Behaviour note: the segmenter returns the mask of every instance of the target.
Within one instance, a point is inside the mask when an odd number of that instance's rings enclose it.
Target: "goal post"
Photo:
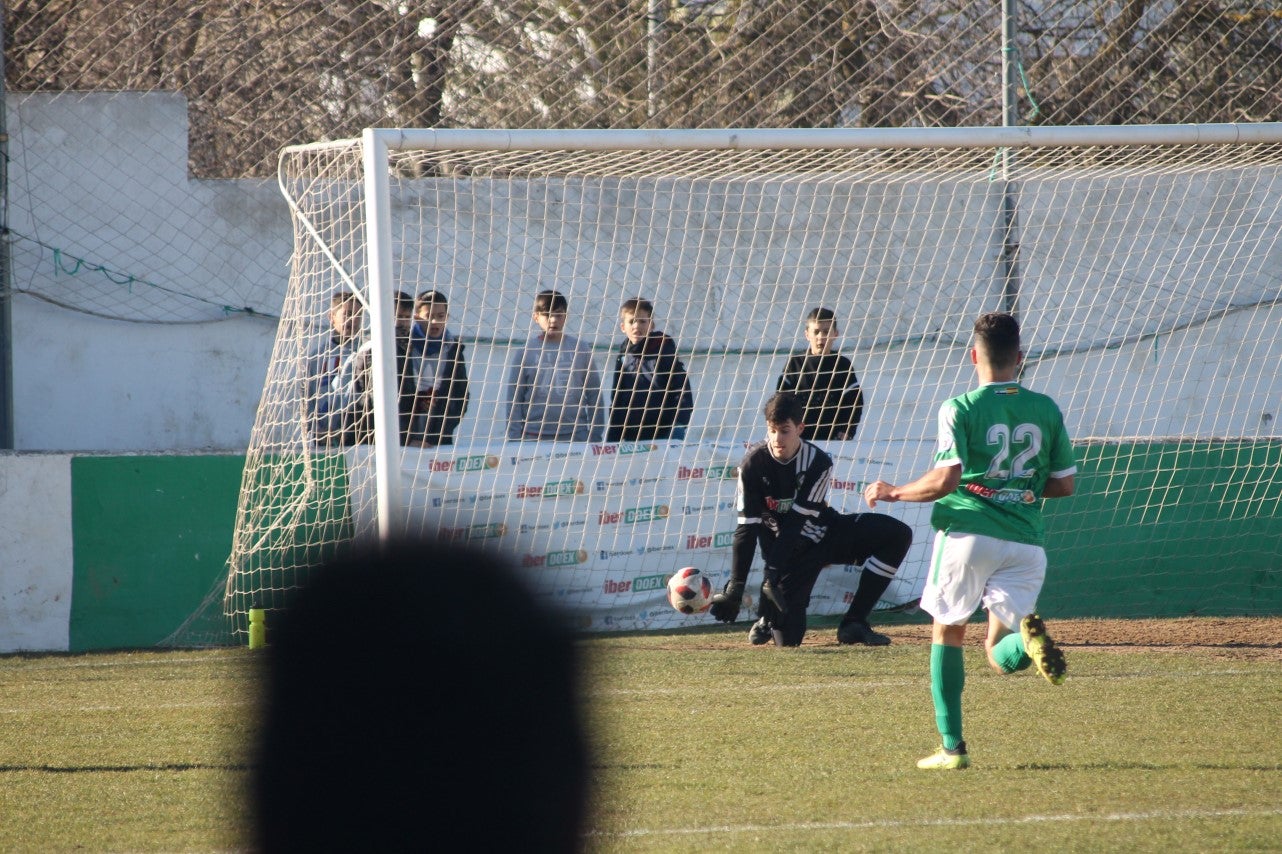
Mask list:
[[[1051,394],[1062,406],[1079,455],[1079,495],[1047,505],[1050,569],[1042,609],[1055,615],[1150,616],[1197,611],[1268,614],[1282,608],[1279,433],[1282,279],[1282,123],[1172,126],[619,131],[369,130],[359,139],[292,147],[282,152],[279,179],[296,227],[289,291],[249,451],[227,578],[173,638],[177,644],[242,637],[248,608],[279,605],[315,562],[357,540],[407,535],[470,541],[524,567],[536,589],[595,631],[696,625],[664,604],[662,580],[680,566],[697,565],[719,583],[728,576],[736,466],[747,445],[762,437],[761,410],[791,356],[807,348],[806,314],[830,308],[840,334],[833,349],[849,359],[864,394],[854,438],[819,442],[836,460],[830,501],[842,511],[862,511],[861,486],[871,479],[907,480],[930,463],[938,404],[975,383],[965,353],[975,315],[1012,307],[1023,324],[1026,384]],[[689,420],[655,437],[610,430],[623,301],[644,297],[689,378],[694,404]],[[886,507],[914,527],[915,545],[881,604],[903,607],[919,596],[927,559],[929,506]],[[555,397],[556,411],[583,421],[541,436],[523,432],[521,359]],[[535,295],[553,289],[566,297],[565,332],[577,345],[527,348],[540,329]],[[830,567],[815,590],[812,614],[843,613],[859,567]],[[426,336],[427,319],[397,327],[397,297],[437,296],[446,335]],[[339,294],[350,294],[357,318],[346,339],[334,332]],[[466,392],[441,383],[454,359],[466,366]],[[337,372],[323,389],[316,379],[325,359]]]

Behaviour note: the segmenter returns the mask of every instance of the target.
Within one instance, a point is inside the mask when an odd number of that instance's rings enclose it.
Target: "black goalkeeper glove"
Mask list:
[[[709,612],[712,617],[721,622],[732,623],[737,619],[741,607],[745,583],[731,580],[727,582],[722,592],[715,594],[712,598]]]

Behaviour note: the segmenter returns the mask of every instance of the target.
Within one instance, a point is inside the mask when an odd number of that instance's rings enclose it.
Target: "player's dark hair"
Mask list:
[[[648,300],[639,297],[635,297],[624,301],[619,314],[631,314],[635,315],[638,311],[643,311],[653,316],[654,312],[652,303]]]
[[[361,303],[356,294],[352,291],[344,289],[335,292],[331,298],[331,309],[340,305],[353,305],[360,307]]]
[[[540,292],[536,295],[534,309],[538,313],[559,312],[568,310],[568,302],[565,296],[559,291],[548,289]]]
[[[805,410],[805,406],[801,398],[790,392],[779,392],[772,396],[767,402],[764,408],[764,415],[767,423],[776,424],[781,424],[787,421],[791,421],[799,425],[803,423]]]
[[[405,291],[397,290],[394,295],[394,308],[398,313],[404,311],[412,313],[414,306],[414,297]]]
[[[443,292],[436,290],[429,290],[419,295],[416,299],[416,308],[435,305],[448,306],[448,301],[446,296]]]
[[[999,312],[990,312],[981,315],[975,322],[974,331],[977,345],[984,351],[990,364],[996,368],[1011,368],[1017,363],[1020,350],[1020,329],[1018,321],[1009,313]]]
[[[806,317],[806,324],[815,321],[836,321],[836,316],[834,311],[825,307],[817,307],[810,310]]]

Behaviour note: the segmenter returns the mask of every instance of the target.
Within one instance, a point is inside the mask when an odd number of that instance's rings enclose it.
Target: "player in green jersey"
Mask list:
[[[1067,671],[1063,653],[1052,641],[1035,609],[1046,571],[1041,499],[1072,495],[1076,470],[1072,449],[1060,410],[1050,397],[1024,388],[1017,379],[1022,361],[1018,321],[1008,313],[986,313],[976,320],[971,357],[981,386],[945,402],[939,410],[939,439],[931,470],[901,487],[880,480],[866,486],[864,497],[871,508],[881,501],[935,502],[930,521],[938,533],[920,606],[933,617],[930,673],[937,726],[944,742],[939,750],[917,763],[923,769],[963,769],[971,764],[962,732],[961,700],[964,678],[962,647],[967,621],[981,605],[990,612],[985,648],[992,668],[1009,674],[1033,665],[1051,684],[1061,684]]]

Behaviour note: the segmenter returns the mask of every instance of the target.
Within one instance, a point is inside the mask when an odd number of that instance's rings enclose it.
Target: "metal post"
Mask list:
[[[0,49],[0,450],[15,449],[14,422],[14,396],[13,392],[11,303],[12,299],[11,276],[11,243],[8,223],[9,201],[8,170],[8,153],[6,79],[7,72],[4,60],[4,50]],[[5,45],[5,12],[0,8],[0,48]]]
[[[1018,187],[1011,177],[1014,167],[1014,155],[1011,148],[1002,148],[1002,248],[1003,306],[1008,313],[1017,314],[1020,285],[1019,278]],[[1019,124],[1018,105],[1017,0],[1002,0],[1002,127],[1013,127]]]
[[[374,396],[374,449],[379,542],[384,548],[402,529],[405,516],[401,498],[401,453],[399,427],[399,382],[397,377],[395,316],[393,291],[390,207],[389,151],[384,137],[377,130],[367,129],[363,135],[362,163],[364,172],[367,292],[371,331]]]
[[[659,43],[663,21],[664,0],[647,0],[646,83],[646,98],[647,120],[653,122],[659,111],[659,95],[661,88],[658,71],[659,55]]]

